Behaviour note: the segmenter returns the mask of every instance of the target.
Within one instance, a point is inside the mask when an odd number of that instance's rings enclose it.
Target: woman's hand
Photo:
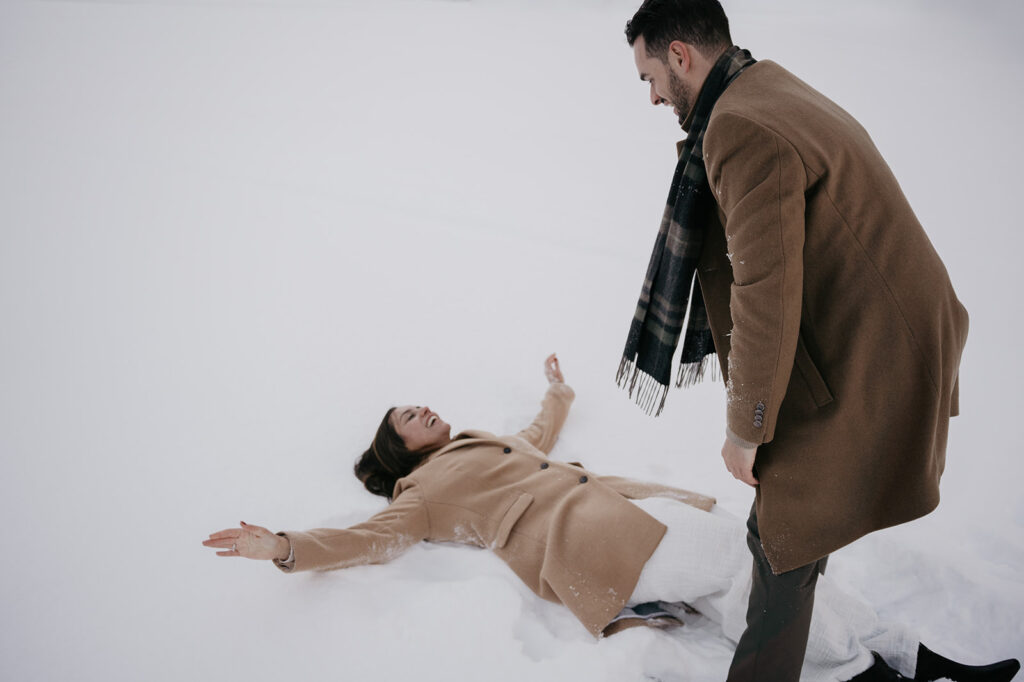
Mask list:
[[[556,354],[552,354],[545,359],[544,367],[545,375],[549,383],[564,383],[564,378],[560,369]]]
[[[277,535],[262,527],[250,525],[242,521],[240,528],[229,529],[213,533],[202,544],[207,547],[222,548],[226,550],[217,552],[217,556],[222,556],[226,557],[237,556],[253,559],[268,560],[272,559],[287,560],[290,554],[290,543],[287,538]]]

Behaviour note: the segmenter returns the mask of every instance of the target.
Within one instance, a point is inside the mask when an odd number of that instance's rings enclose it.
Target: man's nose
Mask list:
[[[652,105],[661,105],[664,101],[657,93],[654,87],[651,83],[650,92],[650,97]]]

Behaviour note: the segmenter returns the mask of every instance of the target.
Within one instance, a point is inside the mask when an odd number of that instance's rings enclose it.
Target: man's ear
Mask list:
[[[689,72],[692,62],[691,55],[692,46],[678,40],[670,43],[668,50],[668,55],[669,65],[674,67],[685,73]]]

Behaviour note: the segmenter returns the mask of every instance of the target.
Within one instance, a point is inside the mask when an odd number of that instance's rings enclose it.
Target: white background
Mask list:
[[[651,107],[621,31],[639,0],[227,2],[3,2],[0,7],[0,542],[0,678],[15,680],[379,680],[722,680],[732,650],[712,625],[666,633],[633,631],[595,642],[566,610],[534,597],[495,556],[468,548],[422,545],[392,563],[320,575],[285,576],[268,564],[219,558],[199,544],[208,533],[246,521],[279,530],[354,523],[383,506],[350,473],[386,408],[395,403],[429,404],[455,427],[511,432],[529,423],[544,389],[541,359],[554,350],[579,397],[553,457],[582,461],[592,470],[666,481],[717,496],[723,506],[743,517],[752,497],[720,464],[725,394],[719,382],[672,393],[659,419],[645,417],[613,383],[682,135],[669,109]],[[1024,654],[1024,502],[1020,493],[1022,400],[1020,195],[1021,11],[1012,2],[736,1],[727,3],[734,39],[759,58],[776,60],[844,106],[872,132],[937,248],[972,319],[961,380],[962,416],[952,422],[942,505],[923,520],[872,535],[833,555],[828,574],[890,617],[917,627],[932,648],[975,663]]]

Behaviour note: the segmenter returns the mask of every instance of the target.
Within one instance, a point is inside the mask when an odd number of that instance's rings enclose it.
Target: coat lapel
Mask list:
[[[500,444],[505,443],[495,435],[486,431],[476,430],[466,430],[457,434],[451,443],[443,447],[428,458],[431,459],[435,458],[465,447],[482,445],[489,443]]]

